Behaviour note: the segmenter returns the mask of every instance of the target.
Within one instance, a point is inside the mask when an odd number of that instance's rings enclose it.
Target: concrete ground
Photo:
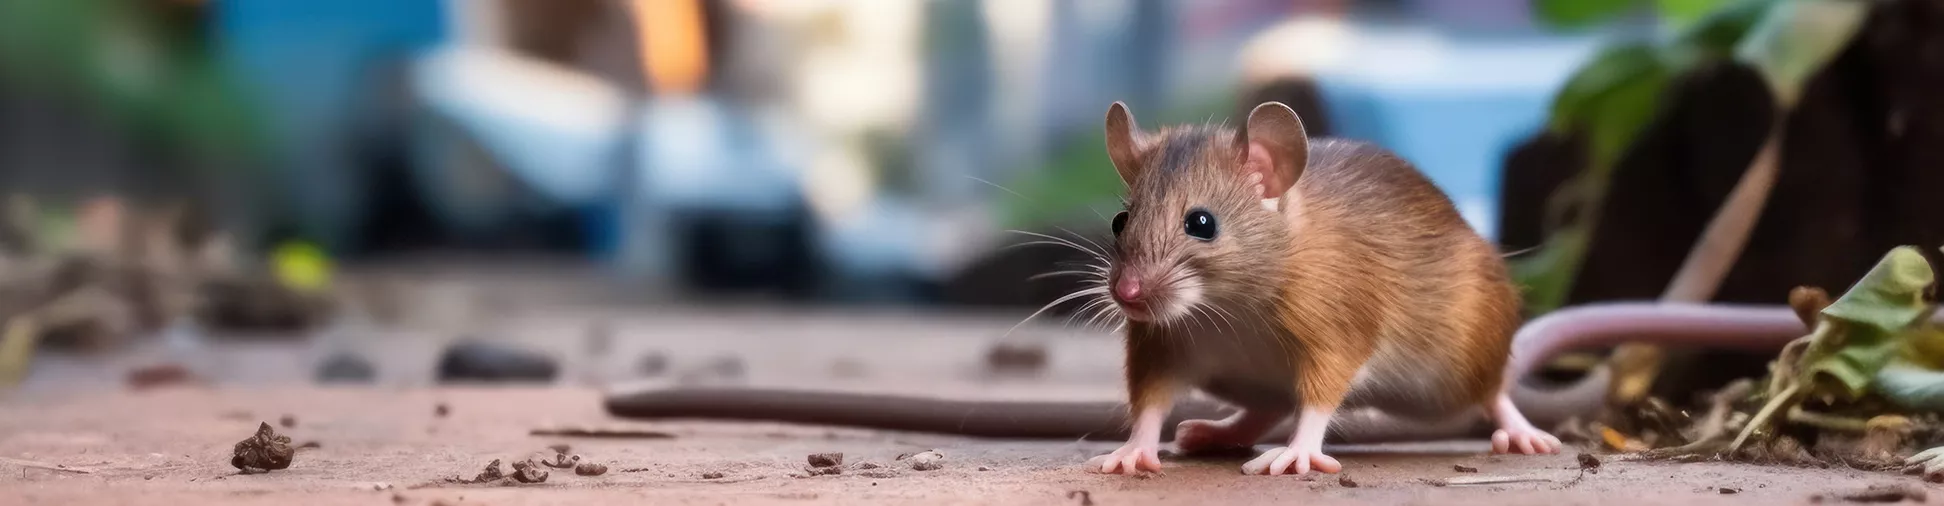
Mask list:
[[[516,304],[448,319],[383,330],[354,328],[305,342],[214,343],[187,351],[155,345],[107,357],[47,356],[23,387],[0,400],[0,504],[401,504],[426,505],[594,504],[1211,504],[1802,504],[1819,494],[1861,489],[1874,483],[1925,486],[1913,477],[1851,470],[1638,462],[1606,455],[1600,473],[1582,476],[1573,456],[1486,456],[1483,441],[1334,448],[1354,488],[1334,476],[1252,477],[1237,473],[1241,458],[1167,462],[1165,474],[1145,478],[1093,475],[1079,469],[1086,457],[1111,450],[1116,444],[1078,441],[1008,441],[763,423],[622,421],[604,415],[600,393],[642,375],[641,356],[661,355],[672,377],[732,355],[744,363],[743,383],[998,398],[1118,399],[1118,344],[1105,334],[1029,325],[1012,336],[1048,345],[1050,368],[1038,377],[998,377],[985,372],[984,353],[1020,316],[781,310],[765,307],[627,309]],[[444,342],[462,333],[538,348],[559,357],[567,370],[557,384],[501,387],[435,385],[431,369]],[[590,478],[555,469],[546,483],[512,486],[453,485],[445,478],[474,476],[487,461],[540,457],[554,443],[609,467],[607,474]],[[289,469],[243,476],[228,464],[231,448],[264,421],[277,426],[287,415],[294,424],[278,431],[317,448],[300,450]],[[380,382],[367,386],[319,387],[307,380],[318,359],[339,348],[376,356]],[[134,391],[121,386],[125,372],[173,353],[214,379],[211,384]],[[529,436],[531,430],[562,427],[639,428],[667,433],[665,440]],[[884,467],[799,479],[807,454],[828,452]],[[1484,486],[1434,486],[1426,481],[1456,476],[1522,476],[1537,480]],[[616,338],[606,350],[588,350],[584,328],[593,320],[612,324]],[[931,449],[946,455],[939,470],[915,471],[897,455]],[[570,300],[540,286],[523,286],[520,292],[554,301]],[[1477,474],[1455,472],[1454,464],[1478,468]]]

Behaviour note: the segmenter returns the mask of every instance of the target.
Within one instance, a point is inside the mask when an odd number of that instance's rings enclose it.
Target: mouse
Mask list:
[[[1498,251],[1466,224],[1448,197],[1409,163],[1377,145],[1339,139],[1309,138],[1295,112],[1279,102],[1258,103],[1240,128],[1204,124],[1142,131],[1124,103],[1115,102],[1106,117],[1108,154],[1127,189],[1126,209],[1110,219],[1114,234],[1087,290],[1088,306],[1113,308],[1124,320],[1126,403],[969,401],[872,394],[748,387],[726,388],[683,386],[627,390],[608,395],[605,408],[618,417],[638,419],[729,419],[850,426],[1001,438],[1071,438],[1124,441],[1122,448],[1088,461],[1088,470],[1121,474],[1158,470],[1158,442],[1171,439],[1182,453],[1222,450],[1274,439],[1284,444],[1243,464],[1251,475],[1341,470],[1340,463],[1321,451],[1321,442],[1390,442],[1490,435],[1494,453],[1554,453],[1559,440],[1536,427],[1599,411],[1611,378],[1600,368],[1567,389],[1545,390],[1519,382],[1561,352],[1639,341],[1772,352],[1807,332],[1796,312],[1786,306],[1614,301],[1563,308],[1521,325],[1520,302]]]
[[[1237,129],[1218,124],[1170,126],[1144,132],[1125,103],[1114,102],[1105,117],[1106,150],[1127,190],[1126,208],[1114,216],[1103,290],[1124,318],[1125,370],[1132,435],[1122,448],[1088,461],[1089,469],[1104,473],[1158,472],[1161,427],[1176,397],[1189,387],[1239,408],[1227,418],[1183,420],[1175,432],[1175,444],[1184,454],[1249,444],[1292,415],[1297,423],[1286,445],[1265,452],[1243,465],[1246,474],[1283,475],[1341,471],[1341,464],[1321,448],[1332,419],[1344,408],[1372,408],[1392,417],[1435,422],[1482,410],[1497,426],[1491,441],[1494,453],[1556,454],[1561,442],[1528,421],[1501,387],[1514,335],[1522,320],[1520,295],[1498,250],[1466,223],[1451,199],[1408,161],[1376,144],[1333,137],[1309,138],[1296,112],[1280,102],[1262,102]]]

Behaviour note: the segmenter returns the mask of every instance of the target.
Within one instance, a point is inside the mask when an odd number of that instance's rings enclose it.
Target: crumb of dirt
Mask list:
[[[1044,370],[1047,362],[1047,352],[1044,346],[1036,343],[997,343],[988,351],[987,362],[989,369],[995,372],[1005,372],[1028,373]]]
[[[280,419],[280,426],[287,428],[295,428],[297,424],[297,419],[292,415],[285,414]]]
[[[571,446],[564,443],[558,443],[547,446],[548,449],[557,453],[569,453],[571,450]]]
[[[711,480],[724,478],[726,475],[725,473],[718,471],[712,471],[708,472],[701,473],[701,478],[707,480]]]
[[[262,422],[254,435],[239,442],[234,446],[231,465],[240,470],[256,469],[264,471],[285,469],[290,465],[296,450],[290,447],[291,439],[287,436],[277,435],[268,422]]]
[[[391,497],[392,502],[395,504],[402,504],[407,502],[407,498],[401,494],[394,493]]]
[[[558,468],[572,468],[577,466],[582,458],[578,455],[574,455],[570,457],[564,453],[556,453],[555,460],[550,462],[541,459],[540,463],[549,467]]]
[[[1356,481],[1347,474],[1340,474],[1338,477],[1338,484],[1343,487],[1350,488],[1356,488],[1360,486]]]
[[[517,481],[524,483],[542,483],[546,481],[549,476],[548,472],[540,466],[535,465],[530,459],[526,461],[516,461],[511,464],[514,472],[512,477]]]
[[[501,460],[495,459],[487,464],[483,470],[471,480],[474,483],[488,483],[498,481],[505,477],[501,467]]]
[[[300,449],[317,449],[321,448],[321,443],[317,441],[308,441],[303,443],[296,448]]]
[[[1075,490],[1067,492],[1067,499],[1079,499],[1079,506],[1093,506],[1094,504],[1089,491],[1083,490]]]
[[[633,439],[671,439],[675,437],[672,433],[644,430],[564,427],[558,428],[532,429],[528,434],[534,436],[575,437]]]
[[[842,474],[844,468],[832,466],[830,467],[808,467],[803,470],[803,477],[831,475],[837,475]]]
[[[1813,503],[1819,503],[1827,501],[1839,501],[1861,503],[1895,503],[1907,500],[1920,503],[1927,502],[1927,493],[1922,487],[1906,484],[1876,484],[1861,490],[1812,495],[1809,500]]]
[[[875,469],[882,467],[878,464],[870,462],[859,462],[852,465],[856,469],[864,470]]]
[[[897,477],[899,475],[897,470],[886,468],[888,469],[879,469],[867,470],[856,474],[863,477],[883,479]]]
[[[1477,473],[1479,470],[1475,467],[1466,466],[1462,465],[1452,465],[1453,471],[1463,473]]]
[[[1724,495],[1730,495],[1739,493],[1740,489],[1737,488],[1725,487],[1718,488],[1718,493]]]
[[[978,466],[977,471],[983,472],[987,472],[992,470],[992,468],[985,466]]]
[[[665,354],[660,351],[650,351],[641,356],[638,360],[636,368],[638,374],[644,377],[655,377],[664,374],[668,368],[668,360]]]
[[[581,476],[597,476],[605,474],[608,470],[607,466],[597,463],[589,462],[580,464],[574,468],[575,474]]]
[[[1596,470],[1600,468],[1602,464],[1601,460],[1597,457],[1589,453],[1579,453],[1577,459],[1581,470]]]
[[[435,417],[442,418],[447,417],[450,413],[450,409],[448,405],[444,403],[439,403],[435,405],[434,412]]]
[[[844,457],[842,453],[818,453],[808,455],[807,460],[808,464],[813,467],[820,467],[842,466]]]
[[[934,450],[913,454],[909,458],[911,468],[918,471],[929,471],[941,469],[943,466],[942,462],[945,457],[941,454]]]
[[[129,372],[127,376],[127,383],[130,388],[138,390],[176,385],[195,383],[199,381],[196,375],[187,368],[179,364],[168,363],[143,367]]]

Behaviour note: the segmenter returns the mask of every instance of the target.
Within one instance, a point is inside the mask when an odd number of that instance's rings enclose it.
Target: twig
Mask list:
[[[1800,383],[1787,386],[1784,390],[1774,397],[1759,411],[1748,422],[1727,449],[1729,453],[1737,451],[1750,435],[1760,428],[1766,425],[1775,413],[1779,409],[1785,404],[1792,403],[1800,389]]]
[[[1788,421],[1812,426],[1820,429],[1847,432],[1854,432],[1859,433],[1868,431],[1867,420],[1839,416],[1813,412],[1804,410],[1799,406],[1792,406],[1785,416]]]
[[[0,457],[0,463],[10,464],[28,468],[32,468],[81,474],[92,474],[96,471],[90,469],[71,467],[43,462],[26,460],[4,457]]]
[[[1497,475],[1475,476],[1461,476],[1432,480],[1432,484],[1438,486],[1463,486],[1486,485],[1527,482],[1557,482],[1558,478],[1531,474],[1523,475]]]
[[[529,434],[533,436],[608,438],[639,439],[671,439],[676,436],[669,433],[656,431],[624,429],[565,428],[558,428],[554,429],[532,429]]]

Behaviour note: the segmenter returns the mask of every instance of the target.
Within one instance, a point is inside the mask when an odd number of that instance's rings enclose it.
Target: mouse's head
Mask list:
[[[1107,292],[1129,320],[1166,325],[1200,311],[1200,305],[1260,301],[1271,294],[1279,267],[1275,259],[1288,248],[1290,229],[1276,205],[1294,186],[1306,165],[1308,142],[1301,122],[1289,107],[1273,101],[1256,106],[1240,130],[1211,126],[1174,127],[1143,133],[1126,106],[1116,101],[1109,110],[1105,122],[1107,151],[1128,190],[1126,209],[1113,217],[1114,247],[1107,273]]]

